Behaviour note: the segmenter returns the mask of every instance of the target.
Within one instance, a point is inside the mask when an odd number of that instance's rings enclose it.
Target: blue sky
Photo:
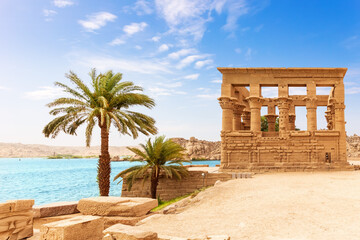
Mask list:
[[[90,80],[87,74],[93,66],[100,71],[112,70],[123,73],[123,78],[144,87],[146,93],[154,98],[157,104],[156,109],[143,111],[156,119],[160,134],[164,134],[168,137],[194,137],[207,140],[220,140],[221,112],[217,99],[220,95],[220,85],[221,75],[215,67],[348,67],[348,72],[345,78],[346,94],[346,126],[348,134],[360,133],[358,104],[360,93],[360,32],[359,1],[311,0],[305,1],[271,0],[139,0],[135,1],[117,0],[89,1],[81,0],[0,0],[0,64],[1,68],[0,91],[1,116],[0,121],[0,142],[14,142],[59,145],[85,145],[84,130],[78,131],[78,136],[59,135],[57,139],[47,139],[42,134],[42,127],[52,119],[45,104],[62,94],[53,84],[56,80],[69,83],[64,74],[73,69],[84,81]],[[143,141],[147,137],[132,138],[120,135],[112,129],[110,145],[132,145]],[[302,129],[306,129],[305,109],[298,109],[296,125]],[[324,108],[318,110],[318,128],[325,128]],[[95,130],[92,145],[99,145],[99,134]],[[269,97],[275,92],[271,89],[263,90]]]

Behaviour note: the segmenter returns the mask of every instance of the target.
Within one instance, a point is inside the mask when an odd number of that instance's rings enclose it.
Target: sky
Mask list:
[[[75,137],[61,133],[56,139],[45,138],[41,130],[52,119],[46,104],[63,94],[53,85],[55,81],[71,84],[65,76],[71,69],[85,82],[90,83],[89,73],[93,67],[102,73],[111,70],[122,73],[124,81],[131,81],[143,87],[145,93],[155,99],[156,107],[151,110],[135,108],[156,118],[159,134],[168,137],[192,137],[212,141],[220,141],[221,119],[221,110],[217,99],[220,95],[221,75],[216,67],[347,67],[348,71],[344,79],[346,98],[346,128],[348,135],[360,134],[358,103],[360,98],[360,1],[354,0],[272,0],[99,0],[0,0],[0,73],[0,142],[25,143],[72,146],[85,146],[84,128],[80,129]],[[144,141],[149,137],[141,136],[136,139],[121,135],[111,128],[110,144],[115,146],[134,145]],[[306,108],[297,108],[296,126],[306,131]],[[318,108],[318,129],[325,128],[324,108]],[[92,145],[99,145],[100,135],[96,128],[93,135]],[[264,97],[272,97],[275,89],[263,89]],[[326,93],[327,89],[318,89],[318,93]],[[299,92],[305,89],[289,90]],[[266,114],[265,108],[261,113]]]

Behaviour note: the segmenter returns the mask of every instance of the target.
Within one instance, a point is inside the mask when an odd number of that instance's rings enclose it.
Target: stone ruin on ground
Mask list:
[[[341,170],[350,169],[347,159],[346,148],[346,139],[344,109],[344,88],[343,79],[347,70],[346,68],[217,68],[223,75],[221,90],[221,96],[218,100],[222,109],[221,154],[221,171],[228,171],[241,170],[250,171],[287,170],[291,171],[306,170]],[[295,131],[295,124],[296,114],[295,109],[300,106],[306,107],[307,113],[307,131]],[[327,107],[325,118],[327,122],[327,130],[317,130],[317,109],[318,105]],[[262,93],[262,87],[278,87],[278,98],[263,98]],[[268,132],[261,132],[261,107],[267,107],[267,112]],[[306,87],[306,95],[289,95],[289,87]],[[330,93],[326,95],[316,94],[317,87],[331,87]],[[279,131],[275,132],[275,121],[279,116]],[[275,114],[278,107],[279,115]]]

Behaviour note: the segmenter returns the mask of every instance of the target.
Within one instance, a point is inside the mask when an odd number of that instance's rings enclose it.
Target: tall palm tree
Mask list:
[[[188,175],[187,169],[183,166],[183,162],[189,162],[183,159],[183,153],[184,149],[178,144],[168,139],[165,140],[165,136],[155,137],[155,139],[152,143],[150,138],[146,144],[140,144],[142,149],[127,147],[141,159],[130,160],[143,163],[142,165],[134,166],[127,169],[121,172],[115,176],[114,181],[121,177],[127,182],[129,192],[131,189],[133,184],[138,178],[142,178],[144,183],[149,177],[151,182],[150,189],[152,198],[156,199],[156,194],[160,173],[162,172],[169,178],[181,179],[183,177]]]
[[[144,106],[150,109],[155,106],[154,100],[146,95],[140,93],[143,89],[131,82],[127,81],[121,81],[122,77],[121,73],[114,74],[112,71],[97,75],[96,71],[94,68],[89,74],[92,80],[90,88],[72,71],[65,75],[75,86],[75,89],[56,81],[55,85],[62,88],[70,96],[56,99],[46,106],[53,108],[49,113],[57,117],[50,122],[44,127],[43,132],[45,136],[55,138],[61,130],[68,134],[76,135],[76,131],[81,124],[86,124],[86,146],[90,146],[91,139],[94,126],[97,125],[101,128],[101,152],[98,163],[98,183],[101,196],[108,196],[110,187],[110,175],[111,171],[109,150],[109,134],[110,126],[114,125],[117,130],[122,134],[128,134],[134,138],[138,137],[139,132],[148,135],[157,133],[154,119],[144,114],[128,110],[131,106]]]

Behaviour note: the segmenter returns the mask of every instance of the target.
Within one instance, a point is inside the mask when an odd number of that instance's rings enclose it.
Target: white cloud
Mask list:
[[[156,59],[144,60],[134,60],[127,58],[116,58],[104,56],[86,56],[84,53],[79,56],[74,56],[71,58],[78,63],[86,67],[94,67],[101,71],[106,71],[110,69],[121,72],[132,72],[145,74],[166,73],[171,73],[170,69],[166,62],[161,62]]]
[[[216,10],[215,11],[219,14],[221,13],[227,0],[214,0],[212,4],[212,8]]]
[[[360,87],[350,87],[352,88],[347,88],[345,91],[346,94],[359,94],[360,92]]]
[[[343,83],[347,86],[350,86],[359,85],[355,82],[347,82],[347,81]]]
[[[141,50],[143,48],[139,45],[137,45],[134,47],[138,50]]]
[[[278,88],[276,87],[262,87],[261,89],[261,93],[263,97],[268,98],[277,98],[278,96]],[[296,95],[298,94],[294,94],[292,95]],[[289,88],[292,89],[294,88]],[[290,90],[289,93],[290,95]],[[294,93],[294,90],[293,91]],[[295,91],[296,93],[296,90]]]
[[[74,3],[73,1],[67,0],[54,0],[53,3],[56,7],[62,8],[73,5]]]
[[[132,23],[129,25],[125,25],[123,29],[124,32],[129,36],[130,36],[138,32],[140,32],[144,30],[148,25],[147,23],[143,22],[139,23]]]
[[[215,100],[220,97],[220,94],[218,93],[214,93],[216,94],[202,94],[196,95],[196,97],[204,99],[211,99]]]
[[[237,27],[237,21],[239,17],[248,13],[249,12],[249,8],[247,5],[246,0],[236,0],[230,2],[228,8],[228,12],[227,21],[223,28],[228,31],[234,31]]]
[[[206,24],[213,20],[212,15],[213,12],[220,14],[225,11],[227,12],[227,16],[226,23],[223,27],[224,30],[232,32],[237,28],[239,17],[243,15],[256,12],[261,10],[268,5],[269,0],[192,0],[155,0],[156,9],[159,16],[163,18],[169,27],[169,33],[177,35],[181,37],[178,41],[184,41],[185,38],[189,37],[193,38],[192,42],[201,40],[206,30]],[[259,31],[261,27],[254,30]],[[244,30],[249,30],[249,28],[244,28]]]
[[[182,49],[176,52],[173,52],[168,55],[169,58],[174,59],[180,59],[178,58],[194,53],[198,52],[195,50],[197,49]]]
[[[181,69],[189,65],[195,61],[198,60],[203,59],[209,56],[210,55],[204,54],[200,55],[192,55],[188,56],[181,60],[179,64],[177,66],[178,69]]]
[[[195,80],[197,80],[200,75],[201,74],[196,73],[198,74],[193,74],[185,76],[184,79]]]
[[[153,13],[153,10],[151,6],[152,5],[149,1],[143,0],[137,0],[133,9],[137,14],[138,15],[144,15]]]
[[[264,26],[264,24],[262,24],[260,25],[256,27],[255,26],[254,32],[260,32]]]
[[[7,90],[9,89],[3,86],[0,86],[0,90]]]
[[[319,95],[329,95],[331,90],[331,87],[317,87],[316,90],[316,94]]]
[[[193,36],[195,40],[200,40],[205,32],[205,23],[210,19],[206,13],[211,9],[211,0],[184,0],[180,1],[166,0],[155,0],[156,7],[158,12],[160,16],[164,18],[170,29],[170,32],[179,34],[180,35],[188,35]]]
[[[236,48],[235,51],[235,52],[239,54],[243,51],[239,48]]]
[[[222,83],[222,80],[220,79],[215,79],[210,82],[214,83]]]
[[[53,99],[61,96],[63,93],[61,89],[54,87],[45,86],[43,87],[38,87],[41,89],[35,91],[27,92],[25,94],[25,98],[36,100]]]
[[[195,63],[195,68],[199,69],[207,65],[209,65],[213,63],[213,60],[209,59],[208,60],[198,61]]]
[[[183,85],[182,82],[175,82],[173,83],[158,83],[158,85],[163,86],[169,88],[174,88],[181,87]]]
[[[150,93],[156,96],[163,96],[180,95],[186,95],[187,93],[183,91],[178,91],[171,89],[155,87],[151,88],[149,88]]]
[[[162,38],[159,36],[155,36],[151,38],[152,41],[157,42]]]
[[[108,43],[113,46],[125,44],[126,42],[126,41],[120,38],[118,38],[114,39],[112,42]]]
[[[43,15],[46,17],[50,17],[55,15],[58,13],[56,11],[47,9],[44,9],[43,11]]]
[[[245,54],[245,57],[248,59],[250,59],[253,53],[253,50],[250,48],[248,48]]]
[[[87,31],[92,32],[95,30],[99,29],[107,24],[107,22],[113,22],[118,17],[108,12],[97,12],[99,13],[95,13],[89,16],[87,16],[87,20],[79,20],[78,23]]]
[[[360,40],[358,36],[359,35],[356,35],[352,36],[346,39],[342,42],[342,44],[345,48],[349,50],[350,49],[356,48],[356,47],[360,46]]]
[[[169,49],[169,45],[165,44],[162,44],[158,49],[159,53],[160,52],[168,51]]]

